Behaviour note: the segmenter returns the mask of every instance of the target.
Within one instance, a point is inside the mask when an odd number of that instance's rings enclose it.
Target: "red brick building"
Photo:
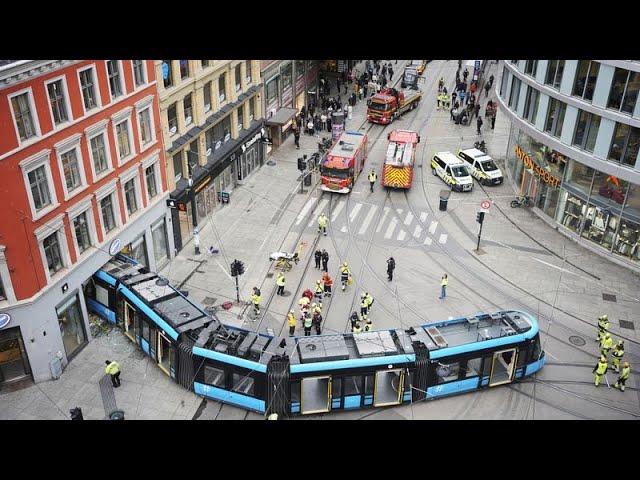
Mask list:
[[[160,268],[172,256],[173,248],[166,202],[168,196],[154,64],[152,60],[30,60],[26,61],[0,61],[0,264],[0,350],[13,352],[0,358],[0,383],[31,374],[36,381],[50,379],[91,339],[83,290],[95,272],[117,251],[122,250],[154,270]]]

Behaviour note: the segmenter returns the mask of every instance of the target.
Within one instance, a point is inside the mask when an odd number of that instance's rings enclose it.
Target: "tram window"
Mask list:
[[[334,376],[332,383],[332,396],[335,398],[340,398],[342,395],[342,384],[345,379],[341,378],[335,378]]]
[[[108,307],[109,305],[109,293],[107,289],[99,285],[95,285],[95,300],[99,303],[103,305]]]
[[[347,376],[349,377],[344,377],[343,382],[343,387],[344,389],[343,396],[356,395],[361,395],[361,386],[362,376]]]
[[[540,339],[539,335],[536,335],[533,340],[532,345],[532,358],[533,362],[538,360],[541,353],[540,340]]]
[[[204,383],[218,387],[225,388],[225,381],[224,370],[209,366],[205,366],[204,373]]]
[[[480,371],[482,358],[474,358],[467,361],[466,369],[464,373],[465,378],[473,377],[478,376]]]
[[[440,384],[452,381],[457,380],[459,374],[460,366],[459,362],[454,362],[456,363],[441,364],[436,367],[436,371],[437,383]]]
[[[150,340],[150,329],[148,324],[146,320],[142,318],[140,322],[141,326],[141,335],[148,343]]]
[[[235,373],[233,375],[233,382],[232,391],[246,395],[254,395],[254,379],[248,376]]]
[[[527,364],[528,362],[528,358],[529,348],[527,347],[521,347],[519,350],[517,360],[517,367],[521,367]]]
[[[373,395],[374,391],[374,376],[372,375],[368,375],[364,377],[365,383],[364,395]]]
[[[486,357],[485,356],[484,360],[482,372],[483,376],[488,376],[491,374],[493,359],[493,355],[490,356]]]
[[[291,382],[291,402],[300,402],[300,395],[301,383],[298,381],[294,381],[296,382]]]

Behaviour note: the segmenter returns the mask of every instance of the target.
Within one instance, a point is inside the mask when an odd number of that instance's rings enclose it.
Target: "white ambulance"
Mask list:
[[[472,176],[483,185],[497,185],[502,183],[504,178],[503,174],[492,158],[480,150],[475,148],[468,149],[460,149],[456,155],[463,160],[469,169]]]
[[[443,181],[449,185],[452,190],[463,191],[471,191],[473,187],[473,182],[465,163],[457,157],[452,152],[438,152],[433,155],[431,163],[432,172],[434,176],[439,176]]]

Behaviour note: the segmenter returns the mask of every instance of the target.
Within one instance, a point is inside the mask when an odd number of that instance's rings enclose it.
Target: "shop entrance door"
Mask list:
[[[20,333],[19,328],[10,328],[0,332],[0,383],[21,379],[29,375],[31,371]]]

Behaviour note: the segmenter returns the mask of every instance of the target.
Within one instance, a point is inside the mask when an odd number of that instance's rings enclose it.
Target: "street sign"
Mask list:
[[[109,253],[111,256],[115,256],[121,249],[121,243],[120,239],[116,238],[111,243],[109,247]]]
[[[480,205],[482,210],[484,211],[488,211],[490,209],[491,205],[491,201],[489,200],[483,200]]]
[[[166,202],[167,207],[172,208],[177,208],[177,200],[171,199],[167,199]]]

